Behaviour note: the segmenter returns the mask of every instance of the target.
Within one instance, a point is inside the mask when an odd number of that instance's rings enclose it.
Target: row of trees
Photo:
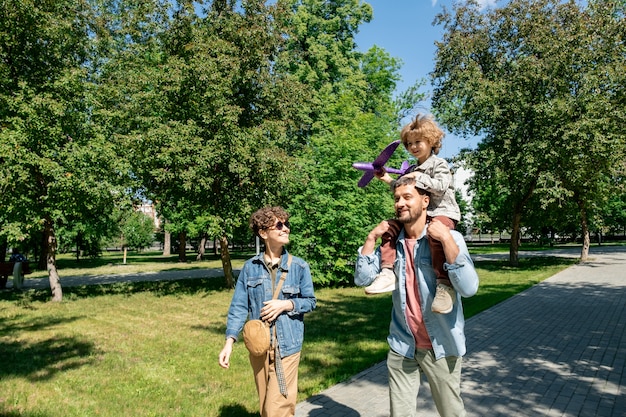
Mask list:
[[[283,204],[293,213],[294,235],[292,250],[310,260],[319,283],[348,281],[358,239],[375,220],[391,215],[386,187],[355,188],[359,173],[349,167],[353,161],[371,158],[396,135],[398,104],[392,100],[400,63],[378,48],[359,54],[353,38],[359,26],[372,18],[371,6],[356,0],[288,0],[267,4],[259,0],[236,1],[94,0],[24,1],[10,0],[2,3],[3,18],[0,24],[0,193],[1,238],[10,243],[39,238],[49,276],[53,300],[63,299],[55,258],[59,230],[74,230],[86,240],[111,234],[112,217],[138,199],[151,199],[165,221],[165,229],[177,237],[182,261],[188,236],[220,239],[225,275],[233,282],[227,243],[234,236],[248,235],[247,221],[252,211],[266,204]],[[420,100],[415,88],[398,101],[412,104]]]
[[[0,29],[0,244],[38,239],[49,274],[53,300],[63,299],[55,258],[59,231],[89,242],[120,231],[111,229],[136,200],[151,199],[177,241],[182,261],[187,239],[219,239],[225,275],[233,282],[227,243],[235,236],[249,236],[246,222],[253,211],[266,204],[283,204],[292,214],[292,251],[310,261],[317,284],[350,283],[356,251],[371,226],[393,214],[390,193],[378,181],[361,190],[355,186],[361,173],[351,168],[352,162],[372,160],[385,145],[397,138],[399,121],[426,97],[419,93],[423,80],[394,98],[400,62],[378,47],[358,53],[354,39],[360,25],[372,19],[372,7],[358,0],[252,0],[176,1],[158,0],[10,0],[3,2]],[[446,32],[437,52],[433,104],[441,123],[455,133],[483,135],[477,150],[461,155],[473,172],[474,215],[488,227],[517,230],[531,224],[555,225],[553,204],[594,203],[603,208],[603,195],[625,195],[616,191],[623,162],[612,164],[606,149],[623,156],[623,70],[623,3],[590,2],[587,8],[556,1],[513,0],[504,8],[483,12],[473,1],[438,16]],[[597,219],[600,213],[586,206],[586,218]],[[595,66],[579,60],[587,52]],[[604,30],[590,31],[600,21]],[[512,243],[511,256],[514,262],[517,249]],[[578,195],[592,186],[593,194]],[[399,166],[400,155],[390,163]]]
[[[473,203],[479,226],[488,230],[511,230],[510,262],[517,265],[520,236],[523,229],[535,234],[579,230],[584,239],[581,258],[586,260],[589,246],[589,231],[619,225],[622,230],[626,224],[626,202],[624,185],[626,142],[626,1],[510,0],[505,6],[484,11],[473,1],[456,5],[453,11],[443,11],[436,20],[444,26],[444,36],[438,46],[435,64],[433,105],[448,128],[460,135],[479,135],[482,139],[477,148],[463,153],[459,157],[474,174],[470,186],[474,194]]]

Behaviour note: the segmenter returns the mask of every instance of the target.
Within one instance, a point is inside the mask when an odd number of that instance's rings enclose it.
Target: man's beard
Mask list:
[[[419,207],[416,212],[411,212],[411,210],[396,211],[396,218],[399,222],[404,224],[411,223],[415,222],[419,218],[422,213],[423,209],[420,212]]]

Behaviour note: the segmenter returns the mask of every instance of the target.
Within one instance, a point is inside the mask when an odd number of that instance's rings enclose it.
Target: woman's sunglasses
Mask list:
[[[289,229],[290,229],[290,223],[289,221],[281,222],[283,221],[278,221],[274,227],[277,230],[281,231],[285,227]]]

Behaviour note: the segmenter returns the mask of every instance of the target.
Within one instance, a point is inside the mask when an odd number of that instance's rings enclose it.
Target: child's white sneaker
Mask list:
[[[373,282],[369,286],[365,287],[365,293],[369,295],[390,292],[397,288],[397,282],[395,274],[392,269],[384,268],[376,277]]]
[[[431,311],[435,313],[446,314],[451,312],[453,308],[453,304],[456,297],[455,289],[445,284],[438,284],[436,289],[436,293],[431,307]]]

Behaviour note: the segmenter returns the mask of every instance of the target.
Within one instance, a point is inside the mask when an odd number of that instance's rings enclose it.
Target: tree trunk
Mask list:
[[[587,216],[586,208],[584,202],[579,200],[578,204],[580,211],[581,222],[582,236],[583,243],[582,245],[580,261],[583,262],[587,261],[589,252],[590,242],[590,235]]]
[[[41,234],[41,243],[38,249],[39,249],[39,256],[37,264],[37,269],[42,270],[47,270],[46,260],[47,256],[47,246],[48,248],[47,236],[44,229],[44,233]]]
[[[56,266],[56,253],[57,245],[56,238],[51,219],[46,219],[44,228],[46,269],[47,269],[52,297],[52,302],[61,302],[62,300],[63,294],[59,276]]]
[[[179,243],[178,252],[178,261],[181,262],[186,262],[186,233],[184,232],[180,232],[178,236]]]
[[[528,189],[521,199],[513,205],[513,214],[511,238],[510,251],[510,255],[509,259],[510,265],[515,267],[519,266],[519,248],[521,245],[521,228],[522,214],[526,205],[533,193],[536,186],[537,178],[529,184]]]
[[[208,235],[204,234],[199,244],[198,249],[196,260],[200,262],[203,258],[205,253],[205,247],[207,240],[207,236]]]
[[[79,232],[76,237],[76,261],[78,262],[80,259],[80,249],[82,241],[80,234]]]
[[[1,243],[0,244],[0,262],[5,262],[6,260],[6,255],[8,247],[8,243],[6,240]]]
[[[167,256],[171,255],[171,235],[168,231],[164,231],[164,241],[163,252],[163,256]]]
[[[222,236],[220,240],[221,258],[223,269],[224,274],[226,279],[226,283],[229,288],[234,288],[235,284],[231,260],[228,248],[228,240],[226,236]]]
[[[513,218],[510,248],[509,260],[510,266],[519,266],[519,251],[521,232],[521,212],[516,210],[513,214]]]

